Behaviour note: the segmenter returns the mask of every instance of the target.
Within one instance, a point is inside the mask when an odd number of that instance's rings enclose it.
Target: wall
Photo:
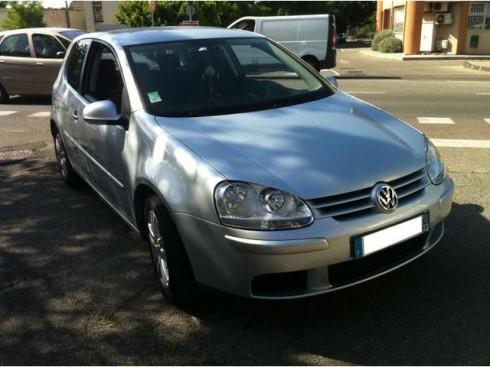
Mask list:
[[[67,27],[65,13],[65,9],[44,9],[44,16],[43,20],[47,27]],[[84,12],[75,10],[69,10],[70,24],[70,28],[82,29],[85,30],[86,26]]]
[[[84,7],[87,30],[90,31],[104,30],[121,28],[125,27],[116,23],[115,16],[119,1],[102,1],[102,9],[103,23],[96,23],[94,18],[93,1],[87,1],[83,3]]]
[[[467,33],[465,49],[465,54],[481,54],[490,55],[490,29],[485,30],[477,31],[468,30]],[[479,42],[477,48],[470,48],[470,40],[472,35],[479,35]]]
[[[450,3],[450,12],[453,16],[453,20],[452,24],[444,25],[435,25],[436,35],[436,40],[449,40],[448,54],[456,54],[457,50],[458,40],[460,36],[459,30],[461,3]],[[438,13],[432,12],[424,12],[423,18],[423,22],[435,22],[436,14]]]

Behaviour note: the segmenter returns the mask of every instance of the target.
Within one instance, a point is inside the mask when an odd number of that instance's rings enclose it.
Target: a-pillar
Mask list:
[[[404,37],[404,53],[408,55],[415,54],[419,53],[420,47],[421,31],[423,14],[424,12],[424,1],[407,1],[406,10],[405,28]]]

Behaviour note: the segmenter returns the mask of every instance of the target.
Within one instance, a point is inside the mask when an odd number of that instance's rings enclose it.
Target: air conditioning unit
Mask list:
[[[438,13],[440,14],[436,14],[436,19],[435,23],[438,25],[443,25],[452,24],[453,22],[453,18],[451,13]]]
[[[449,10],[449,6],[448,2],[433,2],[432,5],[432,11],[435,12],[446,12]]]

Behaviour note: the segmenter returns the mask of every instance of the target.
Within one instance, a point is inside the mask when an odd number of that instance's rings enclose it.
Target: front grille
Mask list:
[[[372,254],[360,259],[351,260],[344,262],[328,266],[329,280],[330,284],[335,287],[358,281],[365,278],[372,276],[402,263],[408,260],[422,251],[427,237],[427,232],[418,236],[398,244]]]
[[[368,187],[360,190],[327,197],[319,198],[308,200],[308,204],[314,209],[318,217],[322,218],[329,217],[339,220],[350,219],[370,212],[374,209],[374,204],[371,200],[371,195],[372,187]],[[429,182],[425,169],[422,169],[397,179],[386,182],[394,188],[398,196],[399,201],[399,205],[403,205],[407,201],[415,198],[420,195]]]

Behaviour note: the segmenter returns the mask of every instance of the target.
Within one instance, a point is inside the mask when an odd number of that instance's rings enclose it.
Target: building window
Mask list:
[[[93,6],[94,22],[97,23],[103,23],[104,21],[103,12],[103,8],[102,1],[93,1]]]
[[[490,2],[472,2],[471,4],[468,22],[468,29],[474,31],[478,31],[486,29],[490,29]]]
[[[397,33],[403,34],[404,30],[405,16],[405,9],[404,5],[399,7],[395,7],[394,9],[393,18],[393,30],[396,34]]]

